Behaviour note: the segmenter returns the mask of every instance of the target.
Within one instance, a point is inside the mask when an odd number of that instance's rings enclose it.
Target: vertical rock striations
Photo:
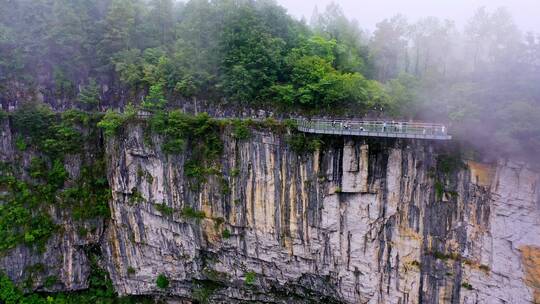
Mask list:
[[[109,178],[113,193],[111,204],[112,219],[103,241],[108,267],[116,287],[121,294],[153,294],[165,292],[171,295],[192,298],[204,293],[215,301],[307,302],[382,303],[528,303],[538,296],[538,255],[539,249],[537,187],[538,175],[524,165],[502,162],[490,167],[472,163],[467,167],[449,155],[448,149],[420,141],[368,140],[357,138],[329,138],[325,147],[313,153],[298,155],[289,149],[284,137],[268,132],[255,132],[251,139],[239,141],[223,135],[225,150],[212,175],[197,188],[186,176],[183,168],[190,151],[170,157],[161,152],[159,138],[153,138],[153,144],[145,143],[142,126],[133,126],[124,136],[108,142]],[[155,283],[158,274],[164,274],[172,281],[169,289],[161,292]],[[191,215],[190,210],[204,211],[204,218]]]
[[[487,165],[470,162],[466,165],[452,156],[451,149],[431,142],[329,137],[318,151],[299,154],[291,150],[285,136],[267,131],[253,131],[251,138],[240,141],[223,133],[224,150],[221,157],[197,175],[184,167],[193,152],[189,148],[177,155],[164,154],[160,137],[148,135],[142,124],[132,123],[121,135],[106,141],[107,174],[112,193],[110,204],[111,218],[104,225],[99,221],[90,224],[94,229],[84,237],[77,232],[81,224],[70,221],[64,210],[51,206],[50,212],[62,231],[49,239],[44,252],[32,250],[21,245],[2,254],[0,266],[14,281],[23,282],[34,264],[44,268],[33,275],[35,290],[77,290],[86,288],[89,271],[88,247],[98,246],[115,287],[121,295],[160,295],[220,303],[253,302],[274,303],[533,303],[540,302],[540,268],[539,175],[525,164],[508,161]],[[15,160],[14,136],[6,123],[0,135],[0,158],[2,162],[29,161],[28,151]],[[75,157],[67,157],[65,166],[70,175],[77,176],[82,162]],[[169,288],[160,289],[155,282],[161,273],[170,281]],[[58,276],[58,282],[51,288],[42,287],[47,276]]]

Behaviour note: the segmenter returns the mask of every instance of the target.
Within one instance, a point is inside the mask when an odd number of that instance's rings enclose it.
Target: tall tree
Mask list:
[[[350,21],[345,15],[340,6],[333,2],[326,7],[324,12],[320,15],[316,9],[311,19],[311,26],[316,34],[326,37],[328,39],[333,39],[337,41],[338,46],[335,50],[336,62],[335,60],[334,67],[340,70],[351,72],[358,72],[366,75],[371,73],[368,57],[368,51],[364,34],[360,29],[356,21]]]
[[[101,51],[103,55],[107,56],[135,46],[135,26],[137,14],[135,0],[112,0],[111,4],[104,22],[104,28],[105,32],[103,37]]]
[[[407,20],[401,15],[397,15],[390,19],[386,19],[376,25],[376,29],[370,42],[371,50],[375,59],[376,74],[376,78],[381,81],[386,81],[397,76],[401,72],[408,69],[407,44],[408,44],[407,37],[409,26]]]
[[[432,77],[437,74],[445,74],[447,67],[447,59],[451,57],[452,51],[452,40],[454,31],[454,24],[450,21],[441,21],[434,17],[430,17],[422,19],[410,26],[409,34],[412,45],[412,51],[410,54],[411,67],[409,71],[419,77],[424,75],[428,75]]]
[[[175,17],[174,15],[175,9],[173,0],[153,0],[149,1],[150,9],[147,20],[150,28],[150,33],[158,39],[156,45],[165,45],[169,44],[173,41],[174,37],[174,33]]]
[[[242,102],[251,102],[268,94],[270,88],[277,79],[280,72],[285,44],[284,40],[271,34],[271,30],[263,21],[256,8],[248,4],[239,7],[229,14],[224,23],[224,30],[222,34],[220,51],[223,55],[221,75],[221,84],[224,91],[231,99]]]

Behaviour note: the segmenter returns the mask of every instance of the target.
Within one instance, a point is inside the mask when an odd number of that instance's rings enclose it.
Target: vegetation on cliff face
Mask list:
[[[0,251],[8,250],[20,244],[25,244],[44,251],[46,242],[58,229],[56,222],[50,215],[53,208],[69,210],[74,221],[81,221],[97,218],[108,217],[108,200],[110,196],[102,148],[99,144],[99,133],[96,126],[99,116],[74,110],[66,111],[60,116],[52,112],[46,107],[34,104],[27,104],[11,115],[14,130],[22,142],[16,146],[25,147],[24,151],[18,151],[12,163],[3,163],[0,169],[0,188],[5,191],[1,198],[4,203],[0,207]],[[79,157],[81,161],[78,176],[69,176],[65,162],[67,157]],[[30,164],[21,166],[24,155],[32,157]]]
[[[26,293],[14,284],[5,273],[0,272],[0,302],[7,304],[93,304],[98,303],[139,304],[162,303],[146,297],[118,297],[114,290],[112,283],[107,272],[100,267],[98,262],[99,254],[90,250],[88,254],[90,260],[91,270],[89,281],[89,287],[87,290],[75,293],[45,293],[41,294],[33,293]]]
[[[136,120],[139,110],[149,114],[147,130],[163,138],[162,151],[171,156],[187,152],[184,170],[195,191],[211,175],[224,176],[217,163],[223,149],[221,134],[226,127],[237,141],[250,139],[254,130],[265,128],[282,133],[294,125],[290,122],[215,119],[203,114],[192,116],[173,109],[179,99],[206,99],[212,104],[271,108],[285,111],[322,112],[361,114],[389,114],[409,119],[427,118],[450,122],[457,135],[485,147],[497,147],[508,153],[536,156],[540,146],[539,120],[540,38],[535,34],[521,35],[504,9],[491,13],[480,9],[462,34],[450,23],[430,18],[411,23],[399,16],[380,22],[371,37],[367,37],[336,5],[330,5],[325,13],[313,15],[311,25],[292,19],[281,6],[267,0],[191,0],[184,3],[171,0],[54,0],[48,1],[21,0],[5,3],[0,11],[0,101],[5,109],[16,104],[19,109],[9,114],[0,109],[0,122],[9,121],[14,130],[15,160],[0,164],[0,255],[22,244],[41,252],[52,236],[62,231],[56,210],[63,209],[80,227],[81,236],[88,233],[85,222],[110,216],[107,202],[110,196],[100,129],[106,137],[117,136],[128,122]],[[0,276],[0,300],[9,303],[77,303],[118,302],[106,274],[94,262],[89,291],[78,295],[24,295],[4,275]],[[439,200],[454,193],[446,189],[446,176],[461,165],[459,159],[441,158],[436,165],[440,174],[434,182],[435,198]],[[287,143],[294,152],[300,154],[318,149],[323,142],[317,137],[294,133],[287,136]],[[204,212],[186,206],[180,213],[186,219],[201,220],[207,217]],[[155,206],[166,217],[175,211],[163,203]],[[74,158],[82,163],[76,175],[69,169]],[[246,285],[252,285],[257,279],[254,273],[246,273]],[[166,277],[155,282],[164,289],[169,285]],[[133,191],[132,200],[142,201],[141,194]],[[46,279],[45,285],[55,285],[55,276]],[[62,114],[54,113],[45,103],[62,110]],[[222,238],[228,239],[232,232],[224,228]],[[223,193],[231,190],[224,179]]]

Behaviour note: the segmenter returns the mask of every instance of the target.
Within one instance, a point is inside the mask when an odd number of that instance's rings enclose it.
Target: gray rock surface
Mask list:
[[[214,166],[220,174],[210,175],[198,190],[184,174],[184,165],[191,152],[173,156],[163,154],[159,137],[152,138],[152,143],[145,142],[142,125],[132,125],[121,136],[107,141],[108,177],[112,190],[111,219],[87,238],[80,239],[67,222],[65,234],[51,239],[45,253],[37,254],[20,247],[0,258],[0,264],[13,279],[20,280],[25,266],[39,261],[59,271],[62,285],[57,288],[71,290],[85,288],[88,263],[81,249],[83,245],[99,244],[108,271],[120,295],[161,295],[190,299],[206,292],[214,303],[232,303],[250,301],[270,303],[472,303],[535,303],[540,301],[540,238],[539,175],[525,164],[502,160],[496,164],[486,165],[469,162],[468,166],[442,170],[438,160],[448,152],[447,148],[425,141],[364,140],[359,138],[334,138],[318,151],[300,156],[290,150],[284,136],[265,131],[255,131],[250,139],[238,141],[223,133],[224,153]],[[167,275],[171,287],[164,291],[155,286],[158,274]],[[205,218],[199,220],[182,214],[188,207],[205,212]],[[0,158],[10,154],[5,131],[0,138]]]

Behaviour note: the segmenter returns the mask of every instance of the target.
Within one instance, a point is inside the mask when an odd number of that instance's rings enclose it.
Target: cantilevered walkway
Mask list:
[[[370,121],[348,120],[297,119],[298,131],[310,133],[342,135],[361,136],[378,137],[420,139],[439,140],[449,140],[453,137],[447,134],[448,130],[444,125],[440,124],[394,121]]]

